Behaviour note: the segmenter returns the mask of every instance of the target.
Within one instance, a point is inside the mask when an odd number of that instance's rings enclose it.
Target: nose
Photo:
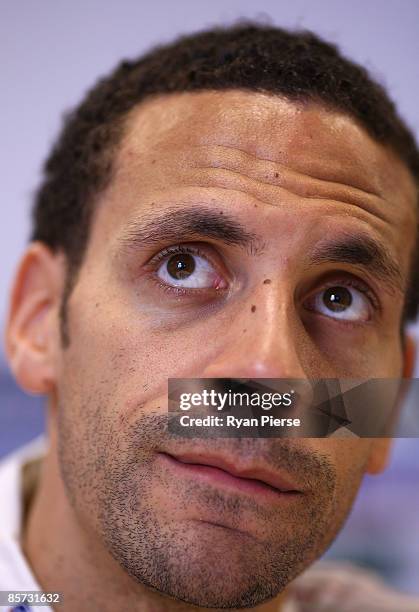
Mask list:
[[[302,326],[296,314],[293,300],[283,298],[285,292],[278,287],[274,289],[270,287],[267,290],[252,294],[248,299],[242,302],[233,315],[230,326],[225,331],[223,340],[217,353],[205,369],[203,376],[210,378],[309,378],[308,374],[302,360],[304,352],[302,344],[303,340]]]

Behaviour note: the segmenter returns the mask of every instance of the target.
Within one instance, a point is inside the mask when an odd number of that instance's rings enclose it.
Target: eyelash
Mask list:
[[[174,246],[167,247],[163,249],[149,261],[149,264],[155,264],[159,263],[171,255],[181,253],[188,253],[204,257],[207,259],[209,258],[201,252],[198,247],[190,247],[186,245],[172,245]]]
[[[198,247],[192,247],[185,245],[173,245],[162,250],[148,261],[147,266],[152,269],[151,277],[158,287],[166,293],[178,295],[184,295],[192,292],[196,294],[209,291],[209,288],[195,289],[171,286],[161,282],[155,274],[155,270],[158,264],[173,255],[181,253],[186,253],[198,256],[203,258],[210,262],[215,267],[217,267],[207,253],[202,252]],[[374,291],[366,284],[354,276],[340,277],[341,271],[335,277],[324,284],[319,291],[324,291],[331,287],[336,286],[352,287],[366,296],[374,310],[377,311],[380,309],[380,304]],[[318,290],[309,295],[314,295]]]

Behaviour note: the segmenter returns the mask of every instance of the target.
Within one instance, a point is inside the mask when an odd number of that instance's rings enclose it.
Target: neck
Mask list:
[[[162,595],[134,581],[119,565],[93,534],[83,529],[67,497],[60,473],[57,458],[56,441],[52,435],[49,452],[43,461],[39,482],[23,531],[22,542],[23,550],[42,589],[46,591],[59,592],[63,594],[63,603],[60,607],[60,612],[72,612],[86,609],[87,601],[90,611],[112,612],[116,609],[127,609],[145,612],[188,612],[208,609],[187,604]],[[252,609],[261,612],[278,612],[282,609],[283,596]]]

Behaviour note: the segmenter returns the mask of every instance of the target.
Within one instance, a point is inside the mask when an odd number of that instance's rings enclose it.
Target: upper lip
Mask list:
[[[177,454],[165,452],[167,455],[181,462],[186,463],[197,464],[215,467],[223,470],[235,477],[257,480],[282,492],[301,492],[301,490],[291,478],[267,467],[262,465],[247,465],[240,461],[234,461],[231,457],[227,458],[220,455],[194,452]]]

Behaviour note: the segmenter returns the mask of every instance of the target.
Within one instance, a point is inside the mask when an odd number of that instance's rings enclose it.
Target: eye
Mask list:
[[[187,252],[178,252],[167,256],[158,268],[156,273],[157,277],[167,285],[175,287],[197,289],[213,288],[214,289],[224,288],[226,284],[224,280],[212,264],[205,258],[195,253]]]
[[[306,306],[309,310],[313,310],[331,318],[349,321],[368,321],[371,316],[371,305],[369,300],[364,291],[351,287],[336,285],[327,288],[313,295]]]

